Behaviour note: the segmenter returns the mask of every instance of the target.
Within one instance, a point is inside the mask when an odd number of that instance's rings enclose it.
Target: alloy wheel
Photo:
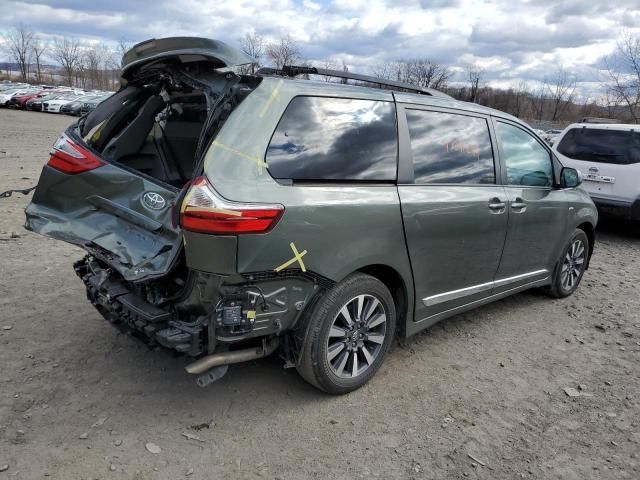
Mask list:
[[[385,339],[387,322],[387,314],[383,305],[376,297],[368,294],[362,294],[346,302],[335,317],[331,325],[327,341],[327,360],[334,374],[342,378],[356,378],[370,368],[382,350]]]
[[[574,241],[564,257],[561,273],[561,282],[562,288],[568,291],[575,287],[583,271],[586,255],[584,244],[580,239]]]

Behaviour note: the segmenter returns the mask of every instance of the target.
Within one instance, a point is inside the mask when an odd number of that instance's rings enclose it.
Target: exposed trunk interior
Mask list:
[[[260,77],[239,75],[224,69],[251,62],[251,58],[219,41],[189,38],[144,41],[127,54],[121,78],[122,88],[69,128],[54,144],[50,160],[44,167],[37,188],[27,209],[25,227],[31,231],[77,245],[88,251],[91,256],[115,270],[125,282],[138,283],[160,279],[173,270],[180,281],[183,249],[182,232],[174,216],[188,182],[200,173],[206,148],[234,109],[261,81]]]
[[[233,110],[260,82],[260,77],[239,77],[233,74],[211,72],[188,75],[183,72],[166,71],[160,72],[149,72],[148,77],[131,84],[111,97],[79,123],[78,134],[104,160],[136,171],[174,187],[180,189],[199,172],[194,171],[201,150],[216,133]]]
[[[190,180],[194,173],[195,155],[202,130],[207,118],[207,100],[204,92],[189,88],[177,89],[169,92],[165,89],[149,87],[136,90],[131,99],[124,99],[120,110],[112,114],[108,108],[105,114],[109,115],[88,132],[82,131],[86,143],[100,154],[103,159],[137,171],[179,189]]]

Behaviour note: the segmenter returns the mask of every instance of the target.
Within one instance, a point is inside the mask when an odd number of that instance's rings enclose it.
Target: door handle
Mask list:
[[[505,202],[500,199],[496,197],[495,197],[491,199],[490,198],[488,206],[491,211],[495,213],[501,213],[505,210],[506,206]]]
[[[521,213],[525,211],[526,209],[526,204],[522,198],[518,197],[516,197],[514,201],[511,204],[511,208],[517,212],[515,213]]]

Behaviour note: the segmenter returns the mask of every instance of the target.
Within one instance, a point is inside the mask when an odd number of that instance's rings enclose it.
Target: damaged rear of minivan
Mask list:
[[[242,208],[206,196],[212,192],[203,173],[204,152],[231,113],[260,83],[261,77],[236,75],[230,68],[255,60],[219,41],[197,38],[171,38],[141,42],[124,55],[122,63],[122,88],[92,112],[68,128],[54,144],[49,162],[44,166],[36,192],[26,211],[26,229],[80,246],[89,253],[73,267],[86,286],[88,298],[106,319],[129,333],[193,357],[210,356],[188,368],[191,373],[205,374],[198,380],[203,385],[223,375],[227,364],[267,355],[277,348],[279,341],[249,333],[257,320],[257,303],[266,314],[270,304],[275,314],[283,304],[277,293],[267,298],[260,287],[252,288],[242,276],[234,276],[236,254],[233,233],[265,232],[282,213],[282,206],[242,204]],[[191,230],[212,234],[206,255],[216,258],[226,275],[213,275],[188,268],[185,263],[185,241],[180,222],[188,222]],[[240,291],[233,283],[245,286]]]
[[[347,393],[365,384],[380,367],[399,327],[408,321],[414,299],[397,186],[398,142],[396,109],[393,91],[345,84],[286,79],[283,72],[240,75],[233,68],[254,60],[219,41],[195,38],[169,38],[139,43],[123,56],[121,89],[72,126],[56,141],[26,214],[26,229],[79,246],[88,254],[73,267],[86,286],[88,299],[109,323],[155,346],[165,347],[187,359],[186,369],[203,386],[222,377],[230,365],[262,357],[278,350],[287,367],[295,367],[304,379],[329,393]],[[307,72],[297,66],[290,73]]]

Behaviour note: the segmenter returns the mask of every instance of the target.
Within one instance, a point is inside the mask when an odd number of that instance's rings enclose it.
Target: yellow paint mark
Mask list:
[[[256,311],[254,310],[251,310],[247,311],[247,319],[256,319]]]
[[[228,146],[221,143],[216,140],[212,144],[213,147],[217,147],[234,154],[240,157],[251,161],[257,164],[259,173],[262,173],[262,169],[267,167],[267,163],[262,160],[259,156],[259,151],[256,147],[256,156],[252,156]]]
[[[290,246],[295,256],[290,260],[279,266],[274,269],[275,272],[279,272],[284,269],[297,262],[298,262],[302,271],[306,273],[306,268],[304,262],[302,261],[302,257],[307,254],[307,250],[303,250],[302,252],[298,252],[294,243],[291,241]]]
[[[260,151],[259,147],[256,146],[256,158],[259,159],[258,164],[258,171],[260,175],[263,173],[263,168],[267,166],[266,162],[262,161],[260,158]]]
[[[271,93],[268,99],[260,113],[259,116],[261,118],[264,116],[270,107],[274,100],[279,100],[279,91],[283,82],[282,78],[274,88]]]

